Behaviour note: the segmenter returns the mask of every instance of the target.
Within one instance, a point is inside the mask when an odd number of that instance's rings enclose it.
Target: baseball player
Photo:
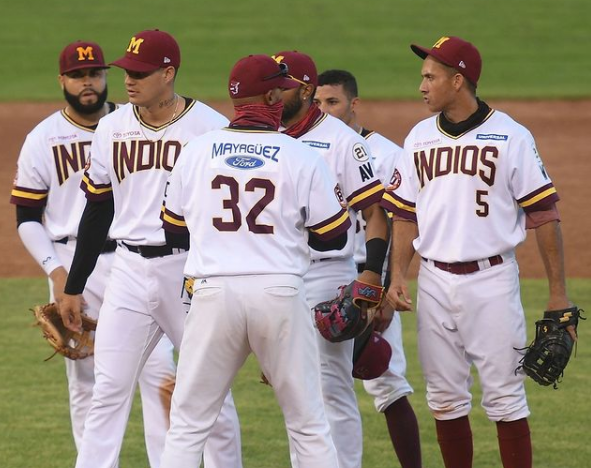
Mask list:
[[[435,419],[438,440],[446,468],[472,468],[472,436],[468,416],[471,409],[471,364],[477,368],[483,394],[482,405],[489,419],[496,423],[501,458],[504,468],[528,468],[532,466],[532,452],[523,374],[514,372],[522,355],[515,349],[525,347],[526,334],[514,248],[525,239],[525,229],[534,229],[550,285],[549,310],[565,308],[569,305],[566,293],[560,225],[555,203],[559,198],[539,155],[531,133],[507,115],[491,108],[475,95],[481,71],[481,57],[475,46],[457,37],[443,36],[430,48],[411,45],[413,52],[423,59],[420,90],[429,109],[437,114],[417,124],[405,140],[405,153],[393,177],[394,183],[384,196],[384,205],[395,214],[394,225],[392,280],[387,297],[397,310],[410,310],[412,306],[406,283],[407,268],[415,250],[422,258],[418,279],[417,320],[420,359],[427,384],[427,401]]]
[[[312,102],[317,84],[317,73],[315,64],[309,56],[300,52],[286,51],[275,54],[276,61],[287,64],[291,77],[300,83],[300,87],[283,92],[284,108],[282,118],[285,133],[309,145],[323,156],[337,181],[342,205],[348,209],[351,219],[355,221],[355,212],[361,210],[367,222],[366,236],[367,258],[365,269],[359,276],[359,280],[371,284],[380,284],[384,258],[386,254],[388,230],[386,215],[378,203],[384,190],[370,159],[370,153],[365,140],[360,135],[338,119],[324,113]],[[317,337],[320,353],[323,395],[327,413],[341,468],[360,468],[362,459],[362,435],[361,420],[356,398],[352,373],[353,340],[336,343],[327,342],[318,332]],[[358,276],[353,256],[355,225],[351,226],[347,247],[338,251],[319,251],[314,242],[310,242],[312,263],[304,278],[308,303],[311,308],[320,302],[332,299],[339,294],[338,287],[349,283]]]
[[[99,119],[116,109],[115,103],[107,102],[107,69],[101,48],[95,42],[77,41],[66,46],[60,54],[58,79],[67,103],[66,107],[45,119],[30,132],[21,150],[11,201],[16,207],[18,231],[24,245],[48,276],[50,301],[60,304],[67,275],[74,253],[79,220],[84,208],[84,196],[79,187],[94,132]],[[170,341],[164,336],[153,352],[139,378],[145,429],[146,446],[151,466],[155,466],[164,442],[172,389],[169,384],[174,382],[175,368]],[[85,418],[90,407],[94,377],[94,357],[78,360],[65,359],[66,374],[68,381],[71,424],[76,449],[80,448]],[[96,319],[104,296],[105,283],[110,271],[116,245],[114,241],[109,240],[102,246],[95,270],[89,279],[83,292],[86,305],[85,313]]]
[[[287,431],[294,444],[298,465],[310,468],[339,467],[323,405],[316,338],[305,297],[302,277],[309,265],[308,235],[329,250],[343,248],[351,222],[335,193],[336,183],[322,157],[304,145],[278,132],[282,109],[281,90],[296,88],[300,85],[287,77],[287,67],[264,55],[251,55],[238,61],[231,72],[228,87],[235,109],[235,117],[227,128],[196,138],[189,143],[170,178],[162,216],[165,228],[174,232],[188,229],[192,241],[184,274],[195,278],[192,303],[180,352],[179,379],[173,398],[170,428],[163,457],[162,468],[190,468],[198,466],[206,439],[234,377],[251,351],[255,354],[275,393],[284,415]]]
[[[388,316],[383,323],[373,323],[376,329],[383,330],[382,335],[390,345],[392,352],[388,370],[379,378],[363,381],[366,391],[373,396],[376,409],[384,414],[392,443],[402,468],[416,468],[421,466],[420,442],[417,418],[407,396],[414,392],[406,378],[406,360],[402,343],[402,332],[399,314],[391,310],[385,310],[383,314]],[[314,100],[321,110],[339,119],[348,125],[365,139],[369,147],[374,167],[383,184],[387,186],[397,162],[403,151],[399,146],[376,132],[366,129],[357,123],[355,109],[359,102],[357,82],[355,78],[350,72],[343,70],[328,70],[318,75],[318,84]],[[365,222],[360,212],[357,212],[357,231],[355,235],[355,260],[361,273],[365,266]]]
[[[76,249],[60,310],[65,325],[74,329],[79,326],[80,296],[107,233],[118,243],[96,333],[95,348],[95,387],[76,466],[80,468],[113,467],[120,451],[137,375],[164,332],[178,349],[180,345],[186,313],[182,298],[183,268],[187,256],[188,236],[165,236],[159,217],[166,180],[184,145],[190,138],[225,125],[228,119],[198,101],[174,93],[174,79],[180,64],[180,51],[176,40],[166,32],[148,29],[133,36],[124,56],[112,64],[125,69],[125,83],[130,103],[103,118],[97,127],[91,146],[92,157],[80,185],[86,193],[87,202],[80,224]],[[229,392],[226,403],[209,440],[206,467],[242,467],[238,418]]]

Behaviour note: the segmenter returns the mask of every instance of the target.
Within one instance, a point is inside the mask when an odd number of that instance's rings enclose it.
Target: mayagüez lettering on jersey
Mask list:
[[[227,142],[223,142],[219,143],[214,143],[212,149],[212,159],[221,156],[229,155],[236,156],[246,155],[248,154],[257,155],[273,161],[278,162],[277,156],[281,149],[279,146],[256,144],[235,143]]]

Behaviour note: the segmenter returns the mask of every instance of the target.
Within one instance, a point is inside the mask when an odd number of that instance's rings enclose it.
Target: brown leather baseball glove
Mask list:
[[[94,332],[96,329],[97,321],[89,317],[85,314],[81,314],[83,332],[80,333],[69,330],[64,325],[57,307],[53,302],[48,304],[35,306],[32,310],[36,319],[36,323],[42,330],[43,336],[54,349],[55,353],[45,360],[50,359],[58,353],[72,360],[83,359],[94,354]]]

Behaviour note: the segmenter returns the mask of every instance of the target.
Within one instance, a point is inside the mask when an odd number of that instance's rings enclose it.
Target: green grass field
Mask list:
[[[0,340],[4,357],[0,364],[0,465],[4,468],[61,468],[73,466],[75,452],[70,433],[66,385],[63,360],[59,357],[43,362],[51,353],[37,328],[31,326],[33,320],[28,308],[47,299],[47,285],[43,278],[29,279],[0,279],[3,326],[0,331]],[[591,369],[591,324],[583,322],[580,327],[580,345],[576,357],[569,364],[563,384],[556,390],[527,381],[528,396],[532,414],[530,420],[533,436],[535,467],[540,468],[582,468],[590,465],[591,447],[584,442],[590,428],[588,386]],[[239,375],[233,388],[242,428],[244,468],[289,468],[289,462],[284,426],[271,389],[259,383],[259,371],[255,359],[250,359]],[[428,468],[443,468],[434,434],[434,425],[426,407],[423,382],[417,360],[414,315],[406,313],[403,317],[405,347],[408,360],[408,378],[416,390],[411,400],[417,414],[421,431],[424,466]],[[364,466],[368,468],[393,468],[398,466],[389,442],[383,417],[374,411],[372,402],[357,381],[358,396],[364,424]],[[501,464],[497,452],[496,432],[493,424],[487,421],[479,405],[480,391],[477,384],[474,389],[474,408],[471,419],[475,442],[475,468],[499,468]],[[143,468],[148,466],[143,444],[139,400],[133,410],[121,458],[122,468]],[[533,336],[533,324],[545,306],[547,287],[544,280],[522,280],[522,293],[527,315],[529,337]],[[568,281],[570,298],[583,306],[591,303],[591,280],[575,279]]]
[[[56,82],[58,55],[64,45],[77,39],[94,40],[102,45],[108,61],[122,56],[132,34],[144,29],[158,28],[171,32],[181,44],[183,59],[177,89],[182,94],[208,100],[227,99],[226,78],[235,60],[249,53],[271,53],[294,48],[312,55],[320,71],[329,68],[347,68],[357,76],[363,99],[419,99],[420,60],[408,48],[411,41],[428,46],[444,35],[459,35],[477,44],[485,60],[479,90],[484,98],[575,99],[591,97],[591,56],[589,52],[591,4],[588,0],[496,0],[454,0],[446,2],[427,0],[302,0],[291,3],[268,0],[231,1],[185,0],[122,2],[114,0],[86,3],[50,0],[6,1],[0,16],[0,101],[55,101],[63,99]],[[43,278],[26,279],[0,279],[0,298],[3,326],[0,330],[0,342],[4,357],[0,362],[0,468],[61,468],[74,466],[75,452],[70,433],[67,390],[63,360],[59,357],[43,362],[52,352],[33,326],[29,306],[47,301],[47,285]],[[591,321],[580,326],[580,344],[576,358],[569,365],[563,386],[557,391],[527,382],[534,447],[534,459],[536,468],[582,468],[591,465],[591,447],[585,442],[591,428],[588,386],[591,373]],[[285,429],[271,389],[258,383],[260,371],[252,358],[235,381],[234,392],[242,427],[245,468],[285,468],[289,467]],[[414,314],[403,315],[409,379],[416,391],[411,400],[419,419],[425,468],[442,468],[432,420],[426,407],[422,377],[417,359]],[[358,381],[358,395],[364,426],[365,468],[398,468],[382,416],[374,411],[373,404]],[[475,386],[472,418],[476,468],[500,468],[494,424],[488,422],[479,406],[480,390]],[[121,458],[121,468],[147,467],[138,400],[133,410]],[[522,289],[530,336],[545,304],[547,289],[545,281],[523,280]],[[591,279],[570,279],[568,288],[571,299],[591,311]],[[125,102],[122,70],[110,70],[111,99]]]
[[[476,43],[485,59],[480,88],[486,98],[577,98],[590,96],[591,56],[588,52],[591,3],[587,0],[570,0],[559,2],[552,0],[456,0],[445,2],[426,0],[367,0],[362,2],[350,0],[302,0],[290,3],[267,0],[232,1],[206,0],[181,0],[130,2],[107,0],[86,5],[69,1],[43,0],[11,2],[3,10],[0,19],[0,46],[2,86],[0,90],[0,101],[61,100],[56,82],[58,54],[65,44],[78,39],[95,40],[103,45],[107,60],[114,60],[123,54],[132,34],[144,29],[158,28],[172,32],[180,43],[183,55],[178,89],[183,93],[205,99],[227,99],[226,83],[230,68],[237,59],[249,53],[273,53],[287,49],[297,49],[313,55],[320,70],[338,67],[348,68],[358,76],[363,98],[418,98],[420,61],[409,49],[410,42],[431,46],[441,35],[459,35]],[[111,90],[113,99],[125,99],[121,70],[112,70]]]

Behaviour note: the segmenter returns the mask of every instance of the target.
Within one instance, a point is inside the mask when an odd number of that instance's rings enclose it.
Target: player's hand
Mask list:
[[[370,270],[365,270],[358,276],[357,280],[364,283],[372,285],[381,285],[382,283],[381,275]]]
[[[412,300],[409,293],[407,284],[405,280],[399,277],[393,276],[386,296],[386,300],[394,310],[401,311],[412,311],[413,307]]]
[[[551,295],[548,302],[546,310],[559,310],[568,308],[573,306],[573,303],[569,301],[565,295],[553,296]],[[574,342],[578,340],[576,332],[576,328],[572,325],[566,327],[566,329],[569,333]]]
[[[71,295],[63,293],[60,301],[58,304],[58,309],[65,327],[73,331],[82,332],[82,326],[81,313],[84,302],[81,294],[77,295]]]
[[[390,304],[387,300],[383,300],[379,306],[378,305],[378,310],[373,320],[374,330],[378,332],[383,333],[390,325],[394,316],[395,310]]]
[[[52,288],[54,301],[59,309],[59,305],[62,301],[64,293],[64,289],[68,274],[68,273],[64,267],[61,266],[56,268],[49,274],[52,284]]]

